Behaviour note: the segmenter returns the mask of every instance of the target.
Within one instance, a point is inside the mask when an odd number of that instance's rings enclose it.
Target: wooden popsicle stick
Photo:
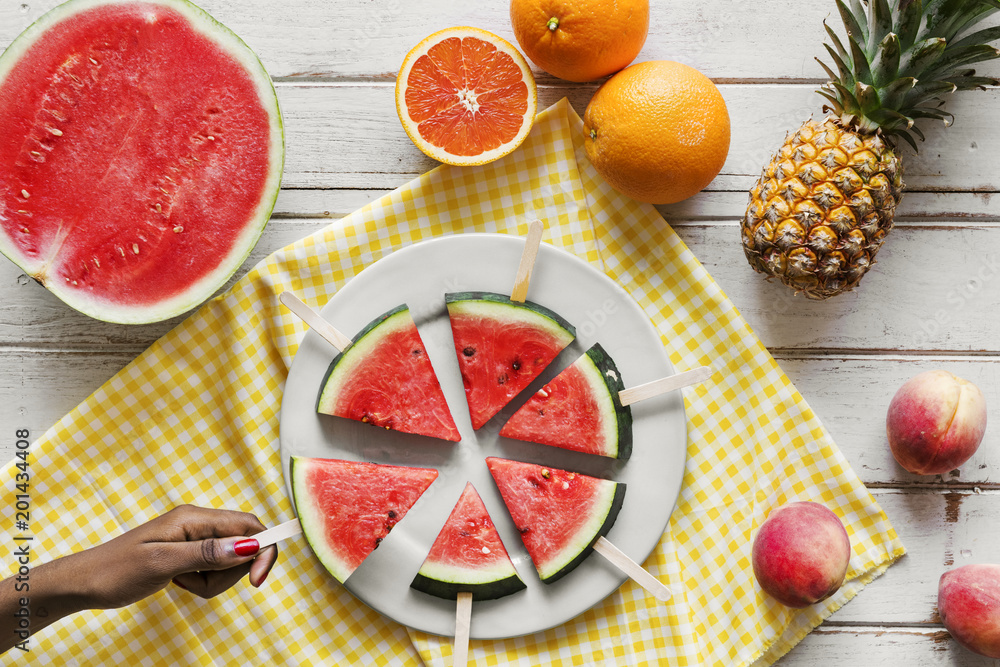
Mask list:
[[[261,549],[274,544],[282,540],[301,534],[301,525],[298,519],[295,518],[267,529],[251,537],[258,541],[259,547]]]
[[[453,667],[466,667],[468,659],[468,647],[471,621],[472,601],[472,593],[459,591],[456,606],[456,626],[453,652],[454,658]]]
[[[668,601],[673,593],[668,588],[604,537],[600,536],[594,546],[594,550],[600,554],[638,584],[656,599],[662,602]]]
[[[279,294],[279,300],[282,304],[306,323],[312,329],[332,345],[342,352],[346,350],[352,343],[350,339],[321,317],[319,313],[300,300],[294,293],[286,291]]]
[[[511,300],[523,303],[526,298],[532,272],[544,229],[543,223],[538,219],[530,223],[528,233],[525,239],[525,245],[515,279],[514,286],[511,293]]]
[[[711,377],[713,369],[707,366],[697,368],[623,390],[619,392],[619,399],[622,405],[625,406],[675,390],[702,382]]]

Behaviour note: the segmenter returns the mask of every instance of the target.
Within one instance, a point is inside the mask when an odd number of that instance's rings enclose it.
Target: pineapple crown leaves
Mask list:
[[[843,123],[865,133],[881,132],[888,137],[902,138],[916,150],[916,138],[923,140],[923,133],[914,125],[917,119],[931,118],[951,124],[953,116],[942,109],[945,96],[956,91],[1000,85],[997,79],[976,75],[969,65],[1000,57],[1000,51],[989,44],[1000,38],[1000,27],[975,29],[984,19],[1000,10],[1000,0],[835,0],[847,34],[846,43],[824,22],[829,41],[825,46],[832,62],[832,67],[817,59],[831,80],[818,91],[830,104],[823,109],[838,115]]]

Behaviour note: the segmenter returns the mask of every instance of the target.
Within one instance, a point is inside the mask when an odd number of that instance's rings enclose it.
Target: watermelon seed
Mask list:
[[[389,511],[388,509],[387,516],[391,519],[392,519],[396,518],[397,514],[395,511],[390,509]]]
[[[215,137],[211,135],[209,135],[208,134],[207,139],[211,141],[215,141]]]
[[[21,193],[24,199],[28,199],[30,195],[29,194],[27,190],[23,189],[22,188]]]
[[[564,489],[568,489],[569,487],[569,483],[565,481],[562,484],[562,488]]]
[[[180,233],[183,231],[183,227],[181,226],[175,226],[172,230],[176,233]]]
[[[539,396],[543,398],[547,398],[549,395],[545,388],[542,388],[537,392]]]
[[[76,286],[78,285],[78,282],[75,280],[73,280],[72,283],[75,287]]]
[[[120,247],[117,248],[119,253],[122,257],[126,257],[125,256],[124,250]]]
[[[132,244],[132,249],[134,254],[139,254],[139,248],[137,244],[135,243]]]
[[[502,373],[498,378],[498,384],[500,385],[504,385],[508,381],[509,377],[506,373]]]
[[[419,348],[412,350],[412,355],[415,356],[419,356],[421,355],[421,351]]]
[[[473,347],[469,346],[463,349],[463,353],[466,357],[470,357],[474,355],[476,351]]]
[[[50,133],[55,136],[63,136],[63,132],[57,128],[47,128]]]
[[[549,479],[551,478],[551,473],[549,469],[545,468],[544,467],[541,471],[542,478]]]
[[[489,554],[492,552],[491,551],[488,547],[484,546],[481,549],[482,553],[485,554]]]
[[[95,257],[94,259],[94,263],[97,268],[100,268],[100,264],[99,259]]]
[[[516,371],[520,369],[521,365],[520,361],[516,359],[512,362],[512,369]]]
[[[25,227],[23,227],[21,231],[24,233],[30,233],[29,229]]]
[[[521,534],[526,534],[532,530],[528,527],[524,527],[518,529]]]
[[[100,64],[93,58],[89,58],[90,62],[95,65],[96,65]]]
[[[32,215],[29,211],[25,210],[18,210],[17,212],[28,217],[31,217]]]
[[[155,206],[155,208],[158,213],[162,213],[162,207],[160,203],[156,203]]]

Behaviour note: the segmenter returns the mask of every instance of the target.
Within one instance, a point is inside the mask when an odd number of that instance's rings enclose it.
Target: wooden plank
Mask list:
[[[955,644],[943,629],[923,628],[858,627],[831,627],[825,624],[810,634],[778,663],[776,667],[815,667],[819,665],[849,665],[853,667],[883,667],[889,665],[896,667],[995,667],[996,661],[974,655]]]
[[[677,227],[678,232],[751,325],[764,344],[772,348],[832,348],[923,351],[994,352],[1000,350],[1000,341],[995,334],[1000,325],[1000,290],[996,288],[1000,272],[1000,237],[993,226],[935,227],[897,225],[878,256],[878,261],[857,290],[820,303],[797,295],[776,281],[767,282],[748,268],[736,226],[706,225]]]
[[[283,182],[285,188],[339,188],[384,190],[397,187],[438,164],[417,149],[404,132],[395,112],[393,87],[388,84],[333,84],[325,85],[279,85],[278,90],[284,117],[287,154]],[[993,156],[1000,154],[1000,134],[992,131],[993,117],[1000,104],[1000,88],[985,92],[961,94],[949,108],[959,117],[954,127],[945,130],[939,123],[926,126],[928,138],[919,155],[906,158],[906,182],[912,191],[1000,192],[1000,175],[992,164]],[[733,112],[733,139],[728,160],[709,190],[746,192],[787,133],[812,114],[819,114],[821,100],[808,85],[724,85],[719,87]],[[545,107],[567,95],[577,111],[583,113],[594,87],[548,87],[539,89],[540,105]],[[740,217],[746,205],[745,195],[725,200],[733,207],[728,216]]]
[[[1000,289],[996,289],[1000,266],[1000,238],[994,226],[897,225],[879,255],[879,261],[857,291],[821,303],[798,297],[780,284],[766,282],[746,264],[735,223],[678,224],[677,230],[768,347],[786,349],[856,349],[973,352],[1000,352]],[[0,261],[0,344],[60,346],[71,340],[74,345],[148,345],[181,319],[139,327],[98,322],[72,311],[6,261]],[[237,275],[241,275],[266,255],[330,223],[321,219],[278,219],[270,224],[250,258]]]
[[[347,83],[322,85],[279,85],[278,92],[285,120],[287,155],[283,185],[292,188],[394,188],[438,164],[419,151],[404,133],[395,111],[393,85]],[[923,125],[928,137],[918,156],[906,155],[907,187],[916,191],[1000,191],[1000,174],[993,167],[994,156],[1000,153],[1000,134],[993,131],[996,109],[1000,107],[1000,89],[959,94],[948,105],[958,119],[953,127],[945,129],[939,122]],[[812,115],[820,116],[822,101],[810,85],[721,85],[720,89],[732,113],[732,141],[729,156],[719,177],[708,187],[713,190],[747,191],[788,133]],[[539,89],[540,109],[566,96],[581,115],[595,87],[591,86],[544,86]],[[745,199],[731,215],[739,216],[746,204]]]
[[[426,0],[417,4],[396,0],[342,0],[320,3],[309,0],[290,0],[277,4],[263,0],[201,0],[198,4],[237,33],[256,51],[272,77],[302,79],[378,78],[392,80],[408,50],[433,31],[456,25],[473,25],[490,30],[513,42],[507,3],[454,3],[447,0]],[[828,57],[822,46],[825,35],[821,21],[825,19],[843,35],[833,3],[805,3],[794,0],[771,0],[754,3],[752,10],[731,0],[706,0],[696,3],[671,0],[652,3],[649,35],[637,61],[665,59],[688,63],[714,78],[729,79],[786,80],[819,79],[825,75],[813,57]],[[15,36],[60,0],[9,0],[0,5],[0,49],[4,48]],[[1000,69],[989,62],[982,70],[997,75]],[[555,80],[534,68],[540,81]]]
[[[920,485],[991,489],[1000,487],[993,471],[1000,469],[1000,447],[996,447],[999,438],[988,430],[979,451],[964,465],[946,475],[923,476],[910,473],[896,463],[888,446],[885,430],[886,411],[894,394],[910,377],[929,370],[944,369],[976,384],[983,392],[988,406],[1000,406],[1000,359],[993,357],[943,357],[909,356],[891,357],[866,355],[817,357],[810,355],[789,355],[777,352],[777,360],[830,432],[856,472],[866,484]]]
[[[994,201],[996,194],[988,192],[923,192],[907,190],[897,211],[895,221],[939,226],[945,220],[958,221],[960,225],[972,222],[1000,222],[1000,209]],[[282,189],[273,212],[275,217],[322,218],[333,219],[342,217],[392,191],[384,189]],[[658,206],[660,212],[672,225],[679,226],[697,222],[720,220],[733,222],[741,217],[748,201],[747,191],[727,191],[707,190],[678,204]]]
[[[1000,486],[992,472],[1000,467],[1000,450],[989,430],[979,451],[956,473],[940,476],[920,476],[909,473],[896,464],[887,445],[884,425],[886,409],[893,394],[910,376],[941,367],[973,382],[983,390],[988,405],[1000,405],[1000,359],[993,357],[938,357],[827,356],[779,355],[777,360],[827,428],[859,477],[868,485],[924,486],[934,488],[997,490]],[[8,399],[0,403],[0,424],[23,424],[40,434],[143,350],[143,346],[117,345],[109,348],[72,350],[0,347],[0,394]],[[0,461],[4,444],[0,438]]]
[[[837,623],[868,624],[941,625],[936,606],[939,577],[946,571],[963,565],[995,562],[1000,543],[1000,534],[991,528],[1000,509],[1000,493],[994,491],[977,494],[973,492],[942,493],[924,490],[875,490],[874,496],[889,518],[908,551],[905,556],[865,588],[863,592],[831,616],[830,620]]]

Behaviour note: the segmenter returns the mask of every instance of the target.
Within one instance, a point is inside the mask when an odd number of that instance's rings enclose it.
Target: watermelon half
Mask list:
[[[140,323],[164,320],[198,305],[223,285],[248,256],[267,222],[279,190],[284,152],[281,119],[273,84],[256,56],[236,35],[186,0],[72,0],[51,10],[19,36],[0,57],[0,251],[66,303],[91,317],[114,322]]]
[[[627,459],[632,451],[632,416],[630,407],[622,406],[618,394],[625,387],[613,361],[600,344],[595,344],[576,362],[564,370],[535,394],[513,415],[500,432],[502,436],[614,458]]]
[[[625,484],[548,467],[487,456],[486,463],[543,583],[553,583],[573,570],[591,553],[593,544],[611,529],[621,508],[625,492]]]
[[[428,555],[411,585],[415,589],[441,598],[456,599],[459,592],[470,592],[475,600],[496,599],[527,588],[516,571],[483,502],[471,483],[467,484],[459,500],[433,544]]]
[[[511,400],[534,380],[575,337],[575,328],[558,315],[545,307],[529,302],[514,302],[504,295],[487,292],[446,293],[446,300],[457,356],[473,427],[478,430]]]
[[[461,439],[418,331],[407,307],[402,305],[383,314],[370,323],[354,338],[351,346],[334,358],[322,383],[317,408],[318,412],[365,422],[387,429],[424,435],[456,442]]]
[[[342,584],[404,516],[439,474],[436,470],[329,459],[291,457],[290,469],[293,500],[303,533],[314,552],[325,567]]]

